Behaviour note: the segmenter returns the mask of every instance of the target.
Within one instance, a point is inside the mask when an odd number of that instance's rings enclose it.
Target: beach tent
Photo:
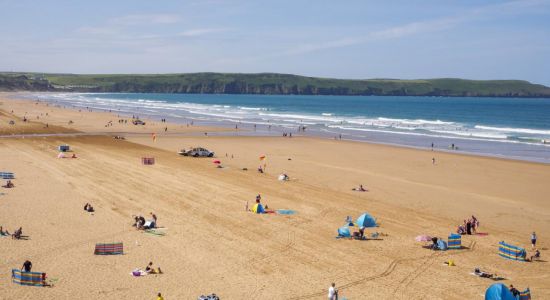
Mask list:
[[[263,205],[261,203],[257,203],[253,206],[252,211],[253,212],[258,214],[265,213],[265,211]]]
[[[338,229],[338,237],[351,237],[351,234],[348,226],[343,226]]]
[[[508,244],[503,241],[499,242],[499,255],[504,258],[521,261],[526,261],[526,253],[525,249]]]
[[[363,213],[356,221],[356,225],[360,227],[377,227],[376,221],[374,217],[367,213]]]
[[[500,283],[496,283],[492,285],[486,290],[485,296],[485,300],[517,300],[505,285]]]
[[[60,145],[58,148],[60,152],[66,152],[70,150],[70,146],[68,145]]]
[[[451,233],[448,238],[448,249],[461,249],[461,235]]]
[[[442,239],[438,239],[437,244],[438,251],[439,250],[446,251],[448,247],[446,242]]]
[[[16,269],[12,269],[12,282],[20,285],[39,286],[46,286],[46,273],[34,272],[24,272],[20,270]]]
[[[142,164],[145,165],[154,165],[155,163],[155,158],[153,157],[142,157]]]

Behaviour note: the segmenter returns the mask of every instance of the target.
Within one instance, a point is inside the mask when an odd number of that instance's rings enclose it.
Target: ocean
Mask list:
[[[280,135],[284,132],[296,135],[311,135],[331,138],[372,142],[420,148],[430,148],[433,142],[435,150],[457,152],[550,163],[550,99],[526,98],[409,97],[395,96],[308,96],[286,95],[223,95],[201,94],[145,94],[123,93],[37,93],[19,95],[28,98],[51,102],[65,106],[111,111],[126,116],[152,117],[157,119],[165,118],[170,122],[186,124],[192,121],[196,125],[211,125],[235,127],[248,130],[237,134],[264,135]]]

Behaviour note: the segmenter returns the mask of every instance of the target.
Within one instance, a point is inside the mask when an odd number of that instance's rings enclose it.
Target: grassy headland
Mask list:
[[[449,96],[490,97],[550,97],[550,87],[519,80],[470,80],[450,78],[409,80],[389,79],[378,79],[358,80],[319,78],[286,74],[264,73],[255,74],[223,73],[154,74],[96,74],[92,75],[70,74],[11,73],[0,73],[0,91],[15,91],[19,90],[40,91],[108,92],[167,93],[247,94],[343,95],[390,95],[413,96]]]

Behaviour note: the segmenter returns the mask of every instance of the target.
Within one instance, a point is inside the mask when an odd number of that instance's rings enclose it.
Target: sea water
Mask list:
[[[184,124],[192,121],[196,125],[220,125],[248,129],[238,134],[265,135],[279,135],[283,133],[291,133],[295,135],[313,135],[331,138],[374,142],[424,148],[431,148],[433,142],[435,150],[453,151],[550,163],[550,99],[528,98],[409,97],[399,96],[309,96],[287,95],[247,95],[124,93],[39,93],[23,96],[64,106],[102,110],[109,110],[120,115],[156,118]]]

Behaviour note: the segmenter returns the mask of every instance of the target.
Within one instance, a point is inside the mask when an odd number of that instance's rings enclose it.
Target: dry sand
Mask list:
[[[0,299],[154,299],[159,290],[168,299],[196,299],[199,295],[215,292],[223,299],[325,299],[328,285],[335,281],[341,296],[351,299],[481,299],[486,289],[494,281],[469,275],[476,266],[507,278],[503,283],[523,289],[529,286],[534,299],[550,298],[550,272],[546,258],[549,254],[547,233],[550,228],[549,165],[350,142],[300,137],[203,137],[192,133],[217,130],[169,124],[168,134],[160,133],[154,143],[149,133],[163,128],[164,124],[150,124],[148,128],[117,124],[115,115],[104,113],[92,113],[3,99],[1,104],[0,129],[1,133],[44,132],[43,123],[7,125],[7,120],[26,115],[30,120],[48,112],[48,132],[65,131],[92,132],[99,136],[0,138],[0,170],[16,172],[15,189],[0,189],[0,224],[11,231],[20,226],[31,239],[18,241],[1,237]],[[424,249],[413,238],[421,233],[445,237],[473,213],[481,222],[480,232],[487,232],[489,236],[463,236],[464,250],[440,252]],[[384,233],[380,240],[358,241],[335,239],[337,229],[348,215],[355,217],[366,211],[377,217],[381,227],[366,231]],[[506,260],[497,255],[498,241],[502,240],[530,249],[529,236],[533,230],[538,233],[543,262],[525,263]],[[10,282],[11,269],[20,267],[27,258],[32,261],[34,271],[46,272],[55,281],[52,288],[24,287]],[[133,214],[147,215],[155,212],[167,235],[159,237],[136,231],[131,225]],[[294,209],[297,215],[257,215],[245,211],[246,202],[252,203],[259,192],[271,209]],[[215,150],[224,168],[217,169],[210,159],[180,157],[176,150],[197,145]],[[124,241],[125,254],[121,256],[93,256],[94,243]],[[129,273],[135,268],[144,268],[149,260],[161,267],[166,274],[134,278]],[[65,143],[71,145],[79,159],[56,159],[56,146]],[[104,135],[106,131],[131,133],[124,142]],[[263,175],[256,172],[260,155],[266,155],[267,172]],[[155,156],[156,165],[142,166],[139,159],[144,156]],[[92,203],[97,211],[91,215],[82,210],[86,202]],[[282,172],[290,174],[291,182],[279,182],[276,177]],[[363,184],[371,191],[364,193],[352,192],[351,188]],[[453,259],[457,266],[449,267],[442,263]],[[112,119],[113,127],[103,127]],[[170,135],[177,129],[182,136]],[[74,124],[65,126],[72,119]]]

